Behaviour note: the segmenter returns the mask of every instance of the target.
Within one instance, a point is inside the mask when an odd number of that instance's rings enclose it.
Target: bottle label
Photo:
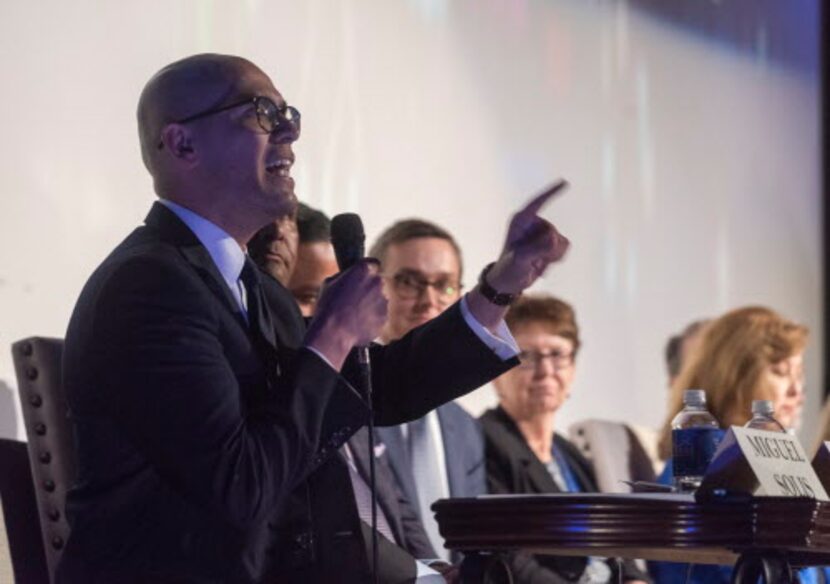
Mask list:
[[[724,435],[724,431],[716,428],[689,428],[687,429],[677,429],[672,431],[673,447],[673,472],[675,477],[694,476],[694,477],[703,476],[720,442]]]

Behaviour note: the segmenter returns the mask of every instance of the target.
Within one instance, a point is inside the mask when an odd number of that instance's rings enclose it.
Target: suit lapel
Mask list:
[[[557,493],[561,492],[545,466],[532,451],[515,423],[504,410],[499,407],[495,410],[496,419],[502,424],[506,437],[511,443],[510,449],[516,453],[516,457],[521,463],[525,471],[530,492],[543,493]]]
[[[568,466],[577,484],[582,491],[587,492],[598,492],[595,478],[592,476],[590,466],[567,440],[556,433],[554,440],[559,455]]]
[[[246,258],[244,267],[241,276],[247,291],[247,314],[250,327],[255,335],[259,332],[260,340],[264,341],[268,348],[276,352],[277,348],[274,322],[265,295],[262,275],[259,269],[250,258]]]
[[[164,240],[178,247],[182,255],[194,268],[211,291],[238,321],[255,343],[264,345],[267,353],[267,361],[276,360],[277,346],[273,324],[263,324],[261,328],[262,335],[258,335],[253,329],[258,323],[249,325],[229,287],[209,253],[189,227],[172,211],[160,203],[155,202],[144,222],[148,227],[158,230]],[[264,296],[260,300],[266,323],[271,323]],[[262,339],[265,343],[258,343],[257,337]]]
[[[221,301],[230,312],[242,323],[247,327],[247,323],[238,306],[237,302],[206,249],[199,242],[195,245],[189,246],[182,246],[180,250],[182,254],[200,274],[202,278],[208,287]]]
[[[376,457],[375,463],[377,503],[384,513],[386,520],[398,542],[403,541],[403,532],[399,515],[392,507],[391,495],[388,491],[390,486],[385,479],[381,468],[382,462]],[[368,427],[363,427],[354,434],[348,441],[349,447],[352,451],[354,462],[359,474],[366,484],[370,486],[370,470],[369,466],[370,456],[368,441],[369,434]]]
[[[407,499],[417,511],[418,507],[417,490],[415,484],[407,445],[400,426],[378,428],[378,433],[386,446],[390,464],[400,487]]]
[[[562,491],[553,479],[543,463],[530,451],[528,451],[529,457],[524,460],[526,470],[529,482],[534,492],[547,493],[558,493]]]
[[[277,346],[296,349],[302,346],[303,337],[305,333],[306,326],[296,301],[289,291],[268,273],[260,270],[260,277],[266,302],[273,320]]]
[[[145,224],[149,227],[157,230],[164,240],[179,248],[181,254],[198,272],[208,287],[220,300],[231,313],[244,324],[245,320],[232,293],[207,250],[186,224],[178,218],[176,214],[159,202],[155,202],[145,220]]]
[[[368,429],[364,426],[354,434],[348,441],[349,446],[354,456],[354,461],[359,473],[364,480],[369,484],[369,460],[368,437]]]

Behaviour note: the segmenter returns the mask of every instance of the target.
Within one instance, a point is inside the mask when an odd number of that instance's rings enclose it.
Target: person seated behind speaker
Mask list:
[[[377,429],[378,435],[388,448],[391,463],[399,485],[416,508],[438,556],[446,560],[459,561],[460,555],[450,553],[446,550],[430,507],[435,500],[450,497],[474,497],[486,492],[483,441],[477,421],[460,406],[452,402],[448,402],[421,418],[404,425]],[[403,337],[413,329],[441,314],[461,297],[462,257],[458,244],[449,232],[435,224],[421,219],[407,219],[396,222],[379,236],[370,250],[370,255],[381,261],[385,295],[388,299],[388,321],[381,331],[381,342],[387,343]]]
[[[767,307],[752,306],[732,310],[705,326],[697,348],[687,358],[673,385],[669,412],[663,427],[659,444],[660,456],[668,462],[658,480],[669,485],[672,479],[672,440],[671,421],[682,408],[683,391],[687,389],[705,389],[707,406],[722,428],[744,425],[751,417],[752,400],[772,400],[775,410],[775,417],[788,431],[799,428],[804,401],[804,382],[803,355],[808,339],[808,328],[787,319]],[[730,582],[732,568],[727,566],[693,565],[687,581],[688,564],[664,562],[650,562],[649,567],[657,582],[688,582],[692,584],[714,584]],[[817,570],[801,570],[802,582],[812,582]]]
[[[521,364],[493,381],[499,400],[499,407],[487,411],[480,418],[484,432],[487,479],[490,492],[498,494],[527,494],[573,492],[597,492],[592,466],[565,437],[555,432],[557,413],[569,397],[575,373],[575,361],[580,345],[579,331],[572,306],[550,295],[528,295],[520,298],[510,307],[505,319],[519,347]],[[509,561],[517,583],[550,584],[577,582],[618,582],[617,562],[595,558],[548,556],[518,553]],[[622,563],[623,582],[644,582],[648,578],[629,560]]]
[[[260,230],[248,244],[249,253],[262,271],[272,276],[291,291],[303,316],[312,317],[316,303],[326,279],[339,272],[330,238],[330,220],[325,214],[300,202],[295,216],[287,215]],[[375,463],[378,531],[382,536],[406,550],[415,558],[432,559],[437,557],[414,508],[398,486],[383,445],[378,443],[374,451]],[[360,519],[367,525],[371,525],[370,457],[368,445],[368,428],[362,427],[341,448],[341,454],[348,468]],[[302,341],[302,335],[288,335],[284,329],[276,331],[286,346],[299,347]],[[282,309],[278,298],[273,297],[273,289],[266,296],[272,313],[279,315]]]
[[[296,221],[299,238],[296,266],[287,283],[287,287],[298,303],[304,317],[312,316],[324,282],[327,278],[336,274],[338,269],[333,247],[330,240],[330,220],[323,212],[301,203],[298,206]]]
[[[277,282],[280,286],[268,286],[265,293],[274,323],[275,335],[283,346],[300,347],[304,331],[298,309],[287,290],[288,283],[296,268],[298,256],[298,248],[297,207],[288,212],[284,213],[257,231],[246,244],[248,254],[263,274]]]
[[[297,264],[298,244],[297,211],[293,211],[279,217],[256,232],[247,245],[248,254],[255,263],[267,274],[279,282],[286,288]]]
[[[700,343],[701,337],[706,325],[711,321],[707,319],[700,319],[690,323],[685,327],[681,333],[671,336],[667,342],[665,348],[665,359],[668,377],[668,388],[672,387],[683,367],[683,365],[696,350]]]
[[[273,278],[289,291],[295,300],[302,316],[308,319],[312,316],[325,279],[336,274],[338,269],[330,239],[330,221],[324,213],[299,202],[295,213],[284,215],[257,231],[247,245],[249,255],[262,271]],[[283,313],[284,307],[276,314],[281,330],[290,325],[291,318]]]

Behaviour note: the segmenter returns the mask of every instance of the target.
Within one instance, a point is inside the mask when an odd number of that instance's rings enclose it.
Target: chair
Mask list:
[[[19,584],[48,584],[49,574],[43,544],[37,506],[26,443],[8,439],[0,439],[0,502],[2,502],[2,514],[0,514],[0,541],[0,546],[8,544],[8,558],[4,552],[4,563],[0,568],[0,582],[12,581],[8,573],[9,567],[6,563],[10,558],[13,581]]]
[[[812,450],[807,453],[813,455],[815,454],[824,442],[830,440],[830,398],[827,398],[822,406],[816,434],[812,445],[811,443]]]
[[[655,465],[634,430],[623,423],[605,420],[585,420],[571,425],[568,430],[570,438],[584,456],[591,461],[595,472],[598,487],[601,492],[618,493],[630,492],[630,487],[621,481],[655,481]]]
[[[76,467],[71,426],[61,380],[61,363],[63,340],[34,337],[13,343],[12,350],[24,421],[28,438],[28,453],[39,513],[42,536],[50,578],[54,580],[55,570],[70,531],[64,512],[66,492],[74,480]]]

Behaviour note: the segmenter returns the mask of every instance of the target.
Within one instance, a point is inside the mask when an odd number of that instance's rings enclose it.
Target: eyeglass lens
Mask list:
[[[288,123],[298,132],[300,131],[300,123],[301,117],[298,110],[292,106],[286,105],[283,110],[277,106],[270,98],[264,97],[258,97],[256,100],[256,110],[258,123],[266,132],[271,133],[275,131],[283,124]]]
[[[452,282],[445,278],[440,278],[432,282],[417,277],[411,274],[397,274],[393,279],[396,290],[401,297],[409,299],[418,297],[425,292],[428,287],[433,288],[440,299],[448,299],[454,296],[459,290],[459,285]]]
[[[563,369],[567,367],[572,363],[573,353],[565,354],[555,351],[548,352],[530,351],[523,351],[519,353],[520,366],[527,368],[536,367],[545,359],[550,359],[555,369]]]

